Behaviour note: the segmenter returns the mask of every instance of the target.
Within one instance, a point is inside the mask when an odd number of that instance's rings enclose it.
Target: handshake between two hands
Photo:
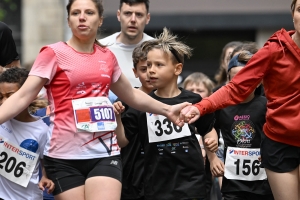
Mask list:
[[[200,116],[200,113],[198,109],[190,103],[185,102],[185,103],[178,104],[171,106],[170,105],[170,110],[167,117],[173,122],[177,125],[182,127],[185,123],[192,123],[196,121]],[[213,152],[213,153],[217,151],[218,147],[218,142],[213,138],[207,138],[205,139],[204,140],[204,144],[206,148],[206,150]],[[114,111],[117,116],[124,112],[125,108],[122,103],[123,102],[118,101],[113,104],[114,110]]]

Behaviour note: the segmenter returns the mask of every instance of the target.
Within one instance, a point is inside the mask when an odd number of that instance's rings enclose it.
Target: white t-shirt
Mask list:
[[[121,69],[123,74],[127,77],[133,87],[137,87],[141,86],[139,79],[135,77],[132,69],[133,67],[132,55],[134,48],[143,42],[146,41],[153,39],[153,38],[148,35],[144,33],[143,35],[143,39],[137,44],[131,45],[126,45],[122,43],[118,43],[117,40],[118,35],[119,36],[120,32],[117,32],[105,38],[99,40],[100,43],[107,46],[115,55],[117,59],[119,65]]]
[[[22,122],[12,119],[0,125],[0,136],[7,138],[11,142],[19,146],[35,153],[39,155],[40,159],[44,158],[43,157],[43,153],[44,149],[47,139],[47,134],[48,126],[44,123],[42,119],[32,122]],[[42,191],[38,188],[39,176],[39,166],[40,162],[38,161],[35,167],[32,175],[27,187],[26,188],[10,181],[4,177],[0,175],[0,198],[7,200],[42,200]]]

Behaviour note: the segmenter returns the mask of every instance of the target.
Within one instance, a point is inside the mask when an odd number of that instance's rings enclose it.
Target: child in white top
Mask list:
[[[28,109],[25,110],[12,119],[0,125],[0,199],[21,200],[19,199],[34,200],[42,199],[42,192],[47,186],[48,192],[52,192],[54,185],[47,177],[43,176],[38,187],[39,179],[39,165],[42,161],[44,148],[47,140],[47,126],[42,119],[31,116]],[[17,68],[12,68],[5,71],[0,77],[0,104],[1,104],[20,88],[28,77],[28,73],[25,69]],[[35,102],[34,102],[29,106],[34,106]]]

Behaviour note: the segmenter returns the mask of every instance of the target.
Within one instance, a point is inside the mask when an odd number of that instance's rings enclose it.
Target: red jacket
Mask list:
[[[267,105],[266,122],[264,126],[264,131],[267,136],[273,140],[287,144],[300,147],[300,49],[294,42],[291,37],[295,31],[288,31],[282,29],[272,35],[269,40],[265,43],[264,47],[255,54],[248,63],[231,81],[209,97],[194,105],[199,109],[201,115],[232,105],[237,104],[244,100],[256,87],[262,80],[268,101]]]

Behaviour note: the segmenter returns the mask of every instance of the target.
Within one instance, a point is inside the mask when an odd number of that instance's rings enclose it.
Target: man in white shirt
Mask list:
[[[100,43],[107,46],[115,55],[117,59],[119,65],[124,75],[128,78],[130,82],[133,87],[137,87],[141,86],[139,79],[135,77],[133,71],[132,53],[135,47],[145,41],[149,40],[153,38],[143,32],[145,27],[150,21],[149,4],[149,0],[120,0],[120,6],[117,12],[117,17],[121,27],[121,31],[113,34],[107,37],[100,40]],[[110,100],[113,101],[116,99],[115,95],[110,93]]]

